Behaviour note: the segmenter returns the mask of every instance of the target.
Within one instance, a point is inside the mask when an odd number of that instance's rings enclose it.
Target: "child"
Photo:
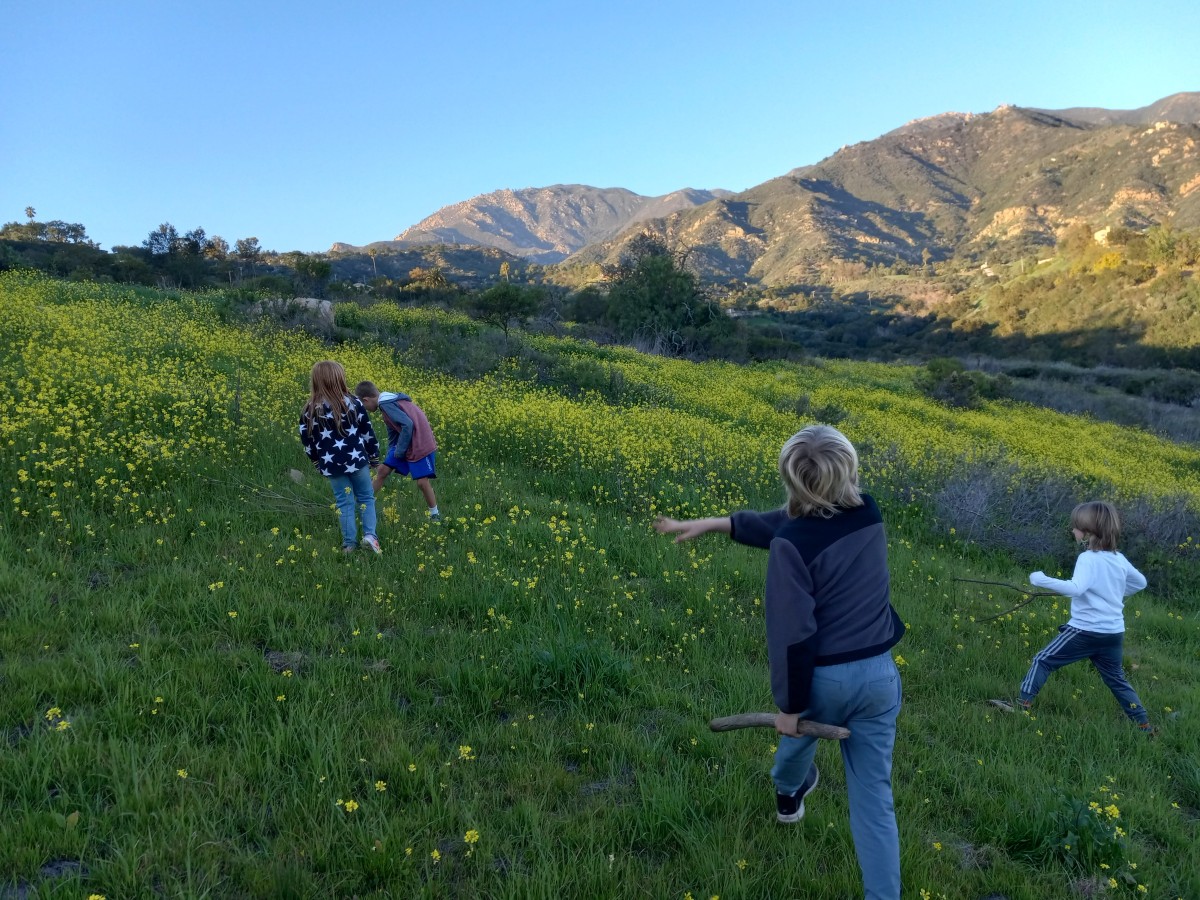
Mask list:
[[[783,445],[778,466],[789,499],[785,508],[765,513],[742,511],[726,517],[680,521],[659,517],[654,526],[661,533],[677,533],[676,543],[713,531],[725,533],[737,542],[769,550],[765,591],[765,615],[772,694],[781,711],[775,719],[779,740],[771,773],[775,789],[779,822],[794,823],[804,816],[804,798],[817,786],[816,738],[794,735],[798,717],[849,728],[851,736],[840,743],[848,790],[851,827],[867,899],[900,897],[899,841],[891,785],[891,762],[901,695],[900,675],[889,650],[901,640],[906,628],[890,604],[887,544],[882,518],[873,498],[858,491],[858,457],[851,443],[834,427],[818,425],[803,429]]]
[[[311,395],[302,412],[299,425],[300,437],[306,453],[320,473],[330,480],[339,514],[344,552],[352,552],[356,546],[357,525],[355,519],[356,504],[361,508],[363,543],[378,555],[383,551],[376,535],[376,512],[370,469],[378,464],[379,447],[368,414],[362,403],[350,393],[343,367],[335,361],[320,361],[313,366],[311,374]]]
[[[431,480],[436,478],[435,463],[436,441],[424,412],[404,393],[380,392],[374,383],[362,380],[355,388],[355,393],[369,412],[379,411],[384,417],[388,433],[388,452],[373,481],[374,490],[378,492],[392,471],[399,471],[401,475],[409,475],[416,484],[427,504],[431,521],[440,521],[440,514]]]
[[[1027,711],[1050,674],[1061,667],[1086,659],[1091,661],[1127,716],[1144,732],[1152,735],[1154,731],[1138,696],[1126,678],[1122,665],[1124,626],[1123,613],[1124,599],[1145,587],[1148,581],[1117,549],[1121,524],[1116,509],[1106,501],[1091,501],[1076,506],[1071,515],[1071,528],[1076,542],[1086,542],[1087,548],[1078,557],[1071,580],[1065,581],[1048,577],[1040,570],[1029,575],[1030,584],[1049,589],[1071,598],[1071,615],[1067,624],[1060,626],[1058,635],[1034,656],[1030,668],[1021,685],[1018,706]]]

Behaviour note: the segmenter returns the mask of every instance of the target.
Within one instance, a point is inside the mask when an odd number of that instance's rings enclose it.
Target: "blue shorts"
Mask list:
[[[435,463],[436,451],[418,460],[410,462],[402,458],[397,459],[390,450],[383,464],[403,475],[409,475],[414,481],[426,478],[436,478]]]

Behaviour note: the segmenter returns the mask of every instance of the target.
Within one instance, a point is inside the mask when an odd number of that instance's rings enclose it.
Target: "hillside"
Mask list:
[[[443,208],[397,235],[392,242],[378,242],[371,246],[395,248],[426,244],[442,244],[490,247],[538,263],[557,263],[586,245],[605,239],[638,222],[700,205],[729,192],[685,189],[656,197],[643,196],[621,188],[604,189],[581,185],[554,185],[550,187],[500,190]],[[348,245],[335,244],[333,250],[344,251],[350,249]]]
[[[336,349],[308,335],[239,325],[227,299],[0,274],[0,362],[10,389],[0,394],[0,472],[11,491],[0,513],[0,678],[0,806],[0,891],[6,895],[203,896],[626,897],[632,884],[645,896],[853,896],[858,888],[838,749],[820,747],[821,784],[801,825],[777,825],[767,777],[773,733],[712,734],[705,725],[714,716],[770,708],[763,637],[763,554],[716,538],[676,547],[648,527],[655,513],[702,515],[779,502],[773,455],[808,415],[836,416],[864,453],[864,479],[887,518],[893,600],[909,631],[894,653],[906,686],[893,772],[906,888],[929,897],[1076,897],[1113,881],[1155,898],[1199,895],[1196,653],[1200,650],[1192,540],[1127,546],[1153,586],[1128,604],[1130,674],[1163,732],[1154,744],[1134,733],[1092,672],[1079,665],[1054,676],[1032,716],[1001,716],[981,701],[1016,684],[1033,652],[1067,616],[1055,597],[1006,614],[1022,593],[956,579],[1020,582],[1028,569],[999,552],[995,538],[1021,525],[1012,504],[1048,535],[1037,551],[1042,565],[1059,570],[1073,558],[1053,477],[1120,479],[1121,491],[1166,490],[1198,499],[1196,452],[1140,434],[1015,405],[953,412],[920,398],[908,369],[875,365],[767,366],[696,365],[568,341],[530,340],[486,378],[465,380],[407,362],[399,337],[469,355],[488,338],[462,317],[386,304],[348,307],[387,331],[386,343],[346,332]],[[341,554],[329,490],[300,454],[294,430],[310,364],[333,352],[354,377],[412,391],[438,434],[442,525],[424,522],[411,485],[390,485],[379,497],[384,554]],[[611,398],[529,380],[534,358],[607,385]],[[1006,507],[979,508],[985,487]],[[959,481],[951,463],[977,466]],[[939,517],[958,508],[956,531]]]
[[[804,281],[833,258],[888,264],[898,259],[911,263],[956,258],[979,261],[1011,260],[1052,247],[1058,234],[1074,222],[1139,229],[1168,221],[1180,229],[1200,226],[1200,125],[1161,121],[1151,125],[1101,124],[1028,109],[1003,107],[983,115],[949,114],[911,123],[874,140],[843,148],[829,158],[730,197],[646,223],[575,255],[569,262],[577,265],[615,259],[638,230],[649,230],[690,251],[696,269],[713,280],[747,280],[776,286]],[[1186,109],[1193,95],[1177,95],[1167,107]]]
[[[383,556],[341,554],[327,485],[307,467],[293,434],[309,366],[332,348],[308,335],[238,326],[214,295],[179,295],[0,274],[0,361],[11,385],[0,400],[1,472],[12,491],[0,514],[0,653],[3,657],[0,887],[7,894],[140,896],[148,883],[167,896],[625,896],[631,883],[656,896],[851,896],[858,889],[838,750],[820,747],[822,786],[800,826],[777,825],[767,782],[772,733],[712,734],[710,717],[769,708],[762,631],[763,554],[717,539],[676,547],[649,530],[654,513],[705,514],[779,502],[773,454],[813,406],[843,426],[865,453],[864,479],[887,517],[893,600],[909,631],[894,653],[906,686],[894,767],[905,885],[930,897],[1075,897],[1112,877],[1155,898],[1198,895],[1195,827],[1200,791],[1194,760],[1197,630],[1194,581],[1169,600],[1170,577],[1194,577],[1193,547],[1160,543],[1160,559],[1128,547],[1154,586],[1129,604],[1131,674],[1163,732],[1156,744],[1134,734],[1091,671],[1073,666],[1046,685],[1036,715],[1001,717],[981,700],[1010,687],[1067,613],[1053,597],[1005,615],[1021,595],[955,580],[1020,581],[1027,570],[998,552],[992,537],[1019,524],[1013,516],[979,515],[980,484],[1006,491],[1059,539],[1039,549],[1042,565],[1060,569],[1074,554],[1058,516],[1072,495],[1028,494],[1049,470],[1074,478],[1119,476],[1126,491],[1153,485],[1197,498],[1195,453],[1130,431],[1014,406],[955,413],[920,399],[906,369],[858,364],[747,367],[688,363],[541,339],[486,378],[463,380],[405,363],[393,338],[409,335],[471,354],[484,336],[459,317],[381,304],[357,311],[392,329],[387,344],[347,339],[334,351],[350,372],[419,397],[438,435],[442,526],[424,522],[409,484],[380,494]],[[608,372],[613,399],[529,383],[521,365],[535,351],[576,373]],[[946,463],[1003,443],[1019,470],[975,459],[992,480],[947,478]],[[954,533],[940,520],[933,494],[944,488],[962,516]]]

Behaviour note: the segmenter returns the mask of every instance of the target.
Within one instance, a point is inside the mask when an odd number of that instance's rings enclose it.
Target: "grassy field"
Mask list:
[[[1162,735],[1150,742],[1133,731],[1094,672],[1076,665],[1051,678],[1032,717],[1003,715],[982,701],[1014,692],[1031,656],[1067,615],[1063,603],[1044,600],[990,623],[981,620],[1020,601],[1020,593],[957,582],[959,577],[1022,583],[1028,569],[935,525],[917,484],[984,446],[1003,448],[1028,479],[1049,471],[1109,480],[1131,494],[1165,492],[1199,501],[1197,452],[1142,435],[1022,406],[953,413],[921,399],[906,370],[852,363],[808,367],[695,365],[539,339],[562,358],[601,359],[641,401],[620,407],[595,394],[572,398],[504,374],[463,381],[398,365],[389,349],[365,343],[328,347],[308,336],[225,323],[218,300],[57,282],[16,274],[0,275],[0,469],[7,491],[0,525],[0,897],[48,897],[845,897],[859,892],[837,747],[820,748],[822,783],[800,825],[776,825],[769,778],[772,732],[710,733],[710,717],[770,708],[761,607],[764,556],[716,538],[678,548],[649,528],[656,512],[701,514],[780,502],[773,461],[782,439],[802,425],[796,402],[841,410],[849,437],[877,449],[864,473],[888,520],[894,603],[910,630],[896,651],[906,689],[894,765],[905,896],[926,898],[1200,897],[1200,727],[1196,718],[1200,604],[1150,589],[1127,605],[1127,668]],[[428,412],[442,447],[437,488],[445,522],[428,524],[416,489],[394,478],[381,496],[382,555],[343,555],[327,485],[306,463],[293,430],[311,362],[332,356],[351,376],[410,391]],[[1062,545],[1046,552],[1069,559],[1065,521]]]

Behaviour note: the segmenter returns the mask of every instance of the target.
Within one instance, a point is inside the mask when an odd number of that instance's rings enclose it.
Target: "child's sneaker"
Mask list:
[[[429,519],[431,523],[441,523],[441,518],[440,511],[436,513],[429,513]]]
[[[819,773],[815,764],[811,767],[810,775],[802,786],[793,794],[776,793],[777,807],[777,818],[780,823],[790,824],[801,820],[805,815],[804,799],[817,785],[819,781]]]
[[[376,554],[382,554],[382,548],[378,539],[375,535],[364,535],[362,543]]]
[[[1149,722],[1137,723],[1138,730],[1148,738],[1154,738],[1158,736],[1158,729]]]
[[[1002,699],[990,699],[987,703],[1008,713],[1013,713],[1020,711],[1027,713],[1031,711],[1032,701],[1028,701],[1017,698],[1012,700]]]
[[[354,545],[347,545],[342,547],[342,552],[345,554],[349,554],[355,552],[356,548]]]

